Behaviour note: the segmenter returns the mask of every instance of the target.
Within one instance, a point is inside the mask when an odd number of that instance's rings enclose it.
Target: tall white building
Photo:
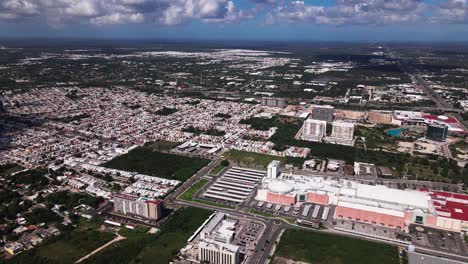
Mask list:
[[[327,122],[322,120],[308,119],[304,121],[304,126],[302,135],[302,139],[305,140],[309,141],[320,142],[325,137],[326,133]]]
[[[280,162],[278,160],[274,160],[268,165],[267,170],[267,177],[270,178],[277,178],[280,173]]]
[[[348,145],[352,146],[354,143],[354,125],[353,123],[341,122],[333,122],[332,125],[332,134],[330,138],[329,137],[329,142],[332,143],[344,145]]]
[[[286,100],[283,98],[264,97],[263,97],[262,97],[260,101],[261,105],[275,107],[285,107],[286,105]]]
[[[231,243],[234,241],[238,220],[231,219],[226,213],[216,212],[205,224],[200,232],[198,247],[198,261],[202,262],[203,261],[208,262],[211,264],[238,264],[240,261],[239,257],[240,247]]]
[[[217,242],[213,240],[204,240],[199,243],[199,261],[206,261],[212,264],[235,264],[239,263],[239,246],[223,243]]]

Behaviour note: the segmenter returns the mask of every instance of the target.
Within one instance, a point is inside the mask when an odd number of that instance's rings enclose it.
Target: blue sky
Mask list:
[[[0,0],[0,37],[102,38],[182,39],[295,40],[328,40],[332,41],[387,40],[468,41],[468,0],[425,1],[421,0],[319,0],[298,1],[283,0]]]

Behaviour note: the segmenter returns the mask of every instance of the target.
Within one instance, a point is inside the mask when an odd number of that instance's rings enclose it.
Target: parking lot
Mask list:
[[[239,230],[237,231],[238,235],[235,238],[233,243],[241,247],[240,252],[244,254],[248,257],[254,252],[257,242],[264,230],[264,226],[262,224],[255,222],[246,222],[239,225]]]
[[[311,221],[317,221],[330,222],[333,216],[334,210],[334,206],[327,205],[327,206],[322,205],[318,204],[308,203],[304,203],[293,206],[291,206],[276,204],[260,201],[253,201],[250,205],[250,207],[256,210],[274,215],[288,217],[296,219],[306,220]]]
[[[468,248],[460,233],[453,232],[432,228],[427,227],[413,224],[409,228],[410,234],[412,238],[413,244],[424,247],[457,254],[468,255]]]
[[[404,231],[377,225],[352,221],[347,219],[337,219],[332,222],[334,227],[348,230],[352,231],[357,232],[371,236],[375,236],[384,238],[395,239],[400,239],[404,237]]]

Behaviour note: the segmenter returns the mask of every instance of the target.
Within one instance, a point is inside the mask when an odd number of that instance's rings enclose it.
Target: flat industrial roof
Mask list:
[[[407,205],[415,208],[428,209],[430,208],[430,203],[429,205],[430,197],[426,193],[417,191],[393,189],[383,185],[372,185],[358,184],[357,187],[356,197],[360,198],[364,198],[372,200],[384,201],[390,203],[395,203],[401,205]]]

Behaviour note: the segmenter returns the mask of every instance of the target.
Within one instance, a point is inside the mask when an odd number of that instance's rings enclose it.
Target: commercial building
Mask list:
[[[427,127],[426,135],[426,139],[442,142],[445,141],[448,135],[448,126],[443,124],[428,124]]]
[[[236,229],[238,224],[238,220],[230,218],[228,214],[216,212],[190,237],[188,241],[199,247],[198,248],[197,257],[196,261],[201,262],[207,262],[215,264],[236,264],[240,262],[240,247],[236,245],[232,244],[236,233]]]
[[[401,229],[405,229],[411,222],[435,227],[437,219],[430,195],[422,191],[393,189],[382,185],[368,185],[346,180],[328,180],[321,177],[288,174],[282,173],[276,178],[265,178],[258,190],[256,199],[262,201],[290,206],[305,202],[328,206],[334,206],[334,219],[343,219]]]
[[[239,263],[239,248],[238,246],[206,240],[199,242],[199,258],[200,262],[207,262],[211,264],[234,264]]]
[[[304,121],[302,137],[303,140],[318,142],[322,141],[326,134],[327,122],[327,121],[318,120],[312,119],[308,119]]]
[[[334,107],[332,106],[324,105],[326,106],[314,105],[312,109],[312,112],[311,119],[320,120],[328,122],[332,122],[333,121]]]
[[[327,138],[329,142],[334,144],[347,145],[352,146],[354,143],[354,125],[353,123],[341,122],[333,122],[332,125],[332,132],[331,137]]]
[[[443,229],[455,231],[460,232],[468,232],[468,195],[440,191],[436,191],[427,189],[421,189],[421,191],[425,192],[431,196],[432,203],[435,209],[437,217],[435,227]]]
[[[149,219],[158,220],[161,216],[162,200],[152,200],[141,198],[138,196],[122,193],[113,195],[114,210],[115,212],[127,215],[143,217]]]
[[[448,127],[448,132],[452,133],[461,134],[466,134],[465,128],[456,118],[448,116],[442,115],[433,115],[427,114],[420,112],[406,111],[402,111],[398,110],[393,113],[392,123],[399,125],[407,124],[408,125],[418,125],[422,126],[431,125],[444,125]]]
[[[389,188],[383,185],[369,185],[347,180],[328,180],[321,177],[297,175],[281,173],[276,177],[265,177],[257,191],[256,199],[263,202],[291,206],[301,203],[313,203],[319,205],[334,207],[333,218],[349,220],[393,228],[406,230],[409,225],[413,223],[435,228],[458,232],[468,232],[468,195],[426,189],[414,190],[404,190]]]
[[[286,104],[286,100],[283,98],[266,97],[262,97],[260,101],[261,105],[265,106],[278,107],[284,107],[288,104]]]

